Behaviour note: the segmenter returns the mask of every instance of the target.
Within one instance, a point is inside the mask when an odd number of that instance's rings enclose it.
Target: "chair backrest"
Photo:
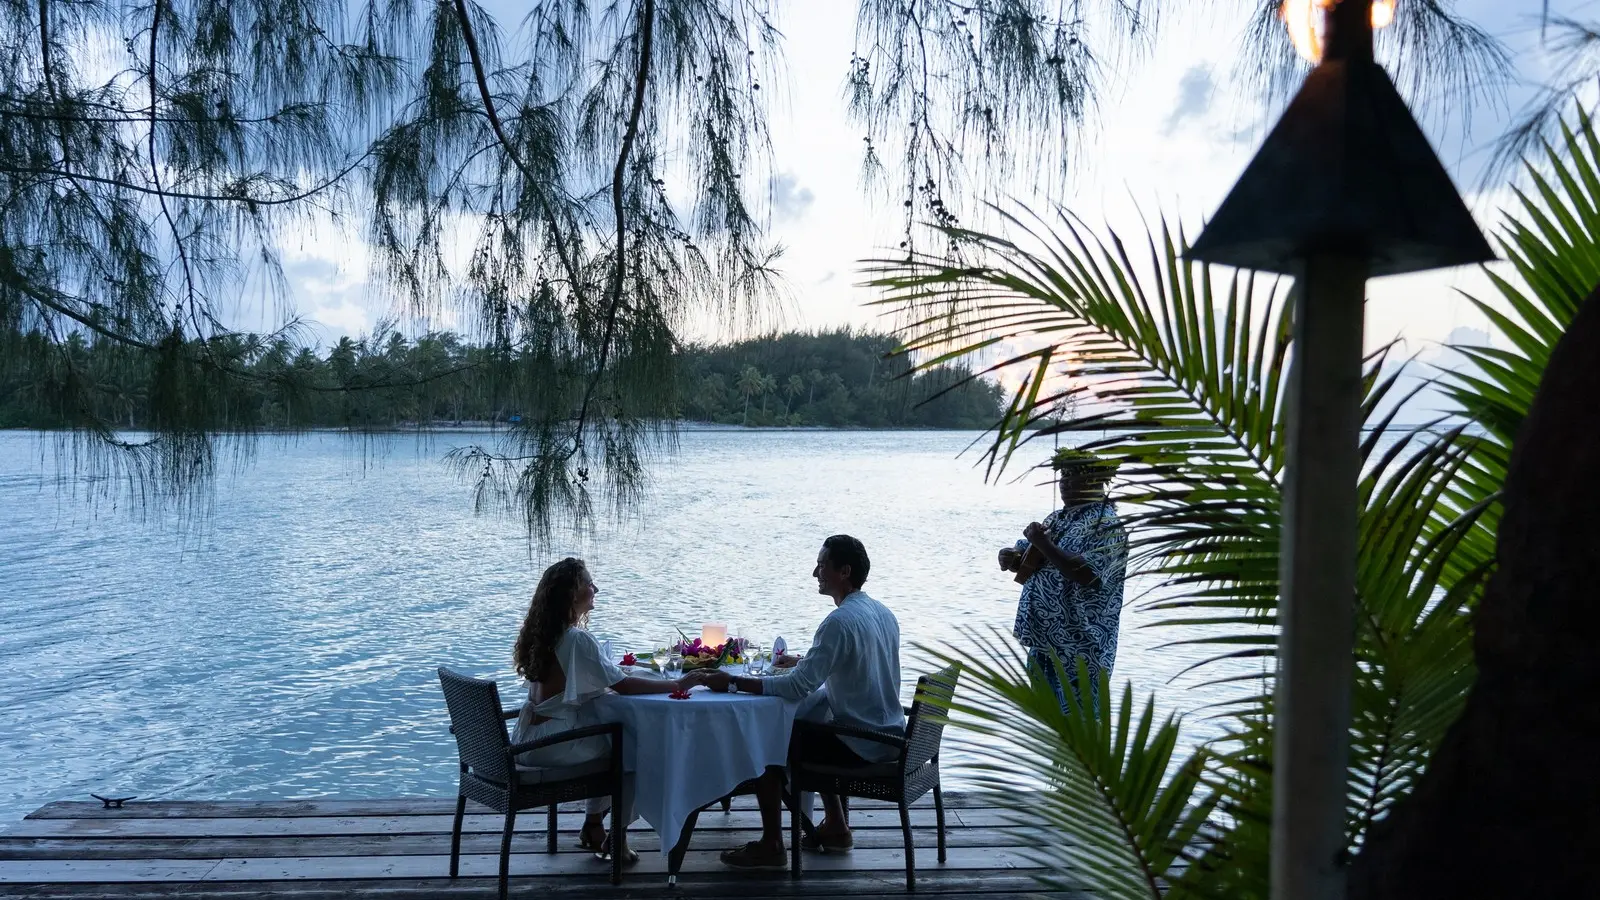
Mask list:
[[[470,677],[441,666],[438,671],[461,761],[475,774],[493,782],[508,783],[513,775],[508,769],[507,754],[510,744],[504,721],[498,688],[496,682]]]
[[[903,771],[908,774],[919,768],[938,755],[945,726],[949,722],[948,712],[961,672],[961,663],[954,663],[948,667],[919,678],[907,724]]]

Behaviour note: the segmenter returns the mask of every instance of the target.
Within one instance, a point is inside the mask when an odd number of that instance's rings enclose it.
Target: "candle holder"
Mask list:
[[[701,642],[704,647],[719,647],[725,643],[728,636],[726,623],[705,623],[702,627]]]

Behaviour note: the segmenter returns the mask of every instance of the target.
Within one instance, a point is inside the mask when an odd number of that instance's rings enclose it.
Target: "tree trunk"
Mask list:
[[[1595,564],[1600,555],[1600,431],[1592,424],[1596,397],[1600,395],[1600,291],[1591,294],[1556,347],[1516,441],[1504,489],[1504,513],[1497,536],[1497,570],[1475,615],[1474,652],[1479,674],[1460,718],[1450,729],[1413,794],[1400,802],[1386,821],[1379,822],[1350,873],[1348,897],[1354,900],[1481,897],[1594,897],[1598,880],[1587,855],[1600,839],[1600,771],[1591,755],[1600,732],[1600,599],[1595,588]]]

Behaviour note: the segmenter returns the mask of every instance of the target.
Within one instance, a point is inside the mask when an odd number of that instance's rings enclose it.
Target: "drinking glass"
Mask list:
[[[668,655],[666,674],[669,679],[675,679],[681,676],[683,665],[683,655],[675,650]]]
[[[744,656],[746,663],[746,675],[751,676],[756,676],[761,674],[763,670],[760,645],[749,641],[744,648]]]
[[[653,653],[652,658],[658,670],[662,675],[666,675],[671,652],[668,646],[658,646]]]

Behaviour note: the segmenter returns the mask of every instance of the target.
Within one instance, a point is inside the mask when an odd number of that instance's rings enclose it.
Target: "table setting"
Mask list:
[[[619,649],[610,640],[601,642],[602,652],[629,675],[649,676],[657,673],[675,679],[685,673],[707,668],[717,668],[735,675],[757,676],[787,670],[798,664],[798,658],[787,655],[783,637],[776,638],[770,652],[749,638],[728,635],[726,624],[706,623],[699,637],[691,639],[679,631],[675,638],[647,650],[630,651]]]
[[[661,853],[669,858],[669,880],[673,880],[698,810],[715,802],[773,766],[785,766],[793,721],[803,704],[775,697],[740,693],[718,693],[700,685],[685,693],[628,695],[608,694],[595,700],[600,721],[621,723],[624,728],[624,769],[634,774],[635,812],[661,836]],[[682,634],[651,648],[629,652],[604,641],[601,650],[631,676],[677,679],[686,671],[715,667],[734,675],[757,676],[792,667],[798,660],[787,655],[781,637],[773,642],[778,652],[767,651],[750,638],[729,635],[726,624],[707,622],[694,640]]]

